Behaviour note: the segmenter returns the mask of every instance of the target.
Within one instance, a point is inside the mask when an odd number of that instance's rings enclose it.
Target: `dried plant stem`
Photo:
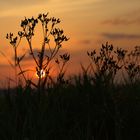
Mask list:
[[[30,53],[33,58],[33,59],[35,62],[37,66],[39,66],[34,54],[32,47],[31,40],[30,42],[27,38],[30,50]]]

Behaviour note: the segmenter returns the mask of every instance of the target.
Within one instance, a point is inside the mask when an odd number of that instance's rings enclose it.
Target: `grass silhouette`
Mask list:
[[[61,21],[55,18],[48,18],[48,14],[41,14],[36,18],[26,18],[20,23],[23,30],[19,32],[19,41],[24,37],[28,40],[31,55],[36,64],[36,70],[39,78],[37,84],[27,78],[24,74],[27,70],[23,70],[20,62],[24,60],[25,54],[19,58],[17,53],[17,49],[20,43],[18,41],[17,43],[18,37],[14,37],[12,33],[8,34],[6,38],[10,40],[10,43],[13,47],[15,54],[14,68],[16,76],[18,77],[18,69],[26,83],[24,87],[17,82],[17,87],[3,90],[0,99],[0,140],[58,140],[126,140],[139,139],[140,137],[139,130],[140,132],[140,62],[140,49],[137,45],[133,51],[129,52],[120,48],[116,48],[112,45],[107,44],[101,46],[99,53],[95,50],[86,53],[90,59],[88,68],[85,68],[81,63],[82,75],[75,75],[72,79],[65,79],[65,66],[70,59],[70,55],[66,53],[56,59],[55,57],[63,41],[67,41],[67,37],[63,36],[63,31],[53,27]],[[35,56],[31,43],[31,39],[34,35],[34,29],[39,21],[42,25],[44,34],[44,41],[38,56]],[[55,81],[49,74],[50,69],[48,63],[54,60],[59,67],[59,73]],[[49,44],[49,35],[53,35],[56,46],[52,50]],[[115,79],[120,72],[126,74],[122,76],[123,81],[119,84],[115,82]],[[45,55],[45,44],[47,44],[50,49],[49,51],[50,55],[48,56]],[[44,69],[46,74],[44,79],[41,76],[41,70]],[[47,26],[50,21],[51,27],[49,34]]]

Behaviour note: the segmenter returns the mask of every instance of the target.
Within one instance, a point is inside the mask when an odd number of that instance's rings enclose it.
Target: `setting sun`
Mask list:
[[[42,69],[40,72],[41,78],[44,78],[46,75],[44,70]],[[36,71],[35,75],[38,79],[39,77],[39,73],[38,75]]]

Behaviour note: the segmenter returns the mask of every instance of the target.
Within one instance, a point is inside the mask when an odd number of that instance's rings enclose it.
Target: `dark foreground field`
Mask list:
[[[136,140],[140,139],[140,84],[139,82],[131,84],[113,85],[110,86],[102,83],[95,84],[93,85],[91,81],[89,76],[83,74],[82,76],[78,76],[74,78],[75,82],[73,84],[69,82],[70,83],[57,84],[52,87],[49,87],[44,90],[40,92],[30,87],[25,87],[23,88],[20,86],[15,89],[9,89],[1,91],[0,102],[0,140],[132,140]]]

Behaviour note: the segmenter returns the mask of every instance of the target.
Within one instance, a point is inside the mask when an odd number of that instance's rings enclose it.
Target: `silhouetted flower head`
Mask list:
[[[66,53],[62,55],[60,55],[60,58],[65,62],[69,61],[70,57],[71,56],[67,53]]]
[[[117,55],[117,56],[119,60],[123,60],[127,52],[128,51],[121,49],[123,48],[117,48],[117,50],[113,52]]]
[[[17,36],[15,37],[14,38],[13,33],[10,33],[6,35],[6,39],[8,39],[10,43],[13,47],[16,47],[18,37]]]

